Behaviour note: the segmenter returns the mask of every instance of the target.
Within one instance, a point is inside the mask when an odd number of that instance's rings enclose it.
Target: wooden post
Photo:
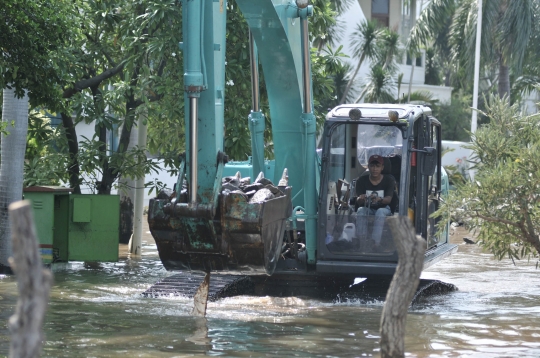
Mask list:
[[[210,272],[206,272],[205,276],[203,281],[197,290],[194,296],[194,306],[192,312],[193,316],[201,317],[205,317],[206,313],[208,298],[209,293],[210,277]]]
[[[416,235],[414,228],[408,217],[400,216],[397,216],[386,219],[390,227],[399,258],[398,264],[387,294],[381,318],[381,357],[404,357],[405,346],[404,341],[405,328],[407,312],[415,292],[419,283],[419,279],[423,266],[426,243],[424,239]]]
[[[19,295],[15,313],[9,320],[9,326],[12,336],[9,355],[10,358],[38,358],[41,352],[43,336],[42,326],[47,306],[50,289],[52,282],[52,275],[50,271],[43,269],[31,208],[29,200],[15,202],[9,205],[9,216],[11,228],[13,248],[13,257],[9,258],[10,265],[17,278]]]

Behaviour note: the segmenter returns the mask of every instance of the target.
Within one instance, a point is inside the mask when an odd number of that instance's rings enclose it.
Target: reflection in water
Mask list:
[[[159,262],[155,247],[148,244],[143,247],[144,258],[139,261],[124,259],[114,264],[104,264],[96,268],[85,267],[83,263],[74,263],[68,269],[56,273],[45,325],[46,340],[42,357],[176,357],[217,355],[241,357],[246,356],[332,356],[337,357],[378,356],[379,322],[383,304],[379,301],[365,302],[351,300],[335,303],[296,297],[284,298],[240,296],[209,303],[206,319],[191,317],[192,299],[177,297],[155,299],[142,297],[140,293],[168,274]],[[455,284],[460,290],[447,295],[425,299],[410,310],[407,320],[406,350],[410,356],[425,357],[540,357],[540,319],[538,273],[533,263],[498,261],[475,245],[460,245],[458,253],[423,272],[423,278],[432,278]],[[0,356],[8,355],[9,339],[6,322],[13,312],[16,301],[16,286],[14,277],[0,277]],[[454,235],[452,239],[458,244],[462,241]]]
[[[188,341],[197,344],[195,345],[205,346],[207,351],[211,350],[211,341],[208,336],[208,329],[207,322],[206,318],[202,317],[194,317],[195,325],[195,332],[185,340]]]

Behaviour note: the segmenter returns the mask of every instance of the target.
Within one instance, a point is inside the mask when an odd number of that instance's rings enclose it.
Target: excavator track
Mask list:
[[[209,301],[214,301],[224,298],[243,295],[287,297],[293,296],[314,298],[339,302],[353,301],[366,302],[384,301],[390,284],[390,279],[374,278],[367,279],[360,283],[353,285],[346,281],[337,281],[329,277],[313,276],[309,278],[298,276],[281,277],[261,276],[250,276],[213,274],[210,278]],[[204,273],[188,272],[183,272],[169,276],[155,284],[141,294],[151,298],[176,297],[193,297],[204,278]],[[449,293],[458,290],[454,285],[435,280],[429,280],[421,279],[411,304],[418,303],[431,296]]]
[[[355,285],[340,293],[335,300],[336,302],[357,301],[365,303],[381,301],[384,301],[391,282],[391,279],[374,279],[372,278]],[[436,296],[450,293],[459,290],[455,285],[436,280],[421,279],[411,302],[412,305],[420,303],[432,296]]]

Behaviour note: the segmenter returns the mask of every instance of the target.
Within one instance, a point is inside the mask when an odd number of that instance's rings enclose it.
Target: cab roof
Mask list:
[[[334,118],[349,118],[350,109],[357,108],[362,112],[362,118],[388,118],[388,110],[398,111],[398,118],[408,118],[412,113],[415,117],[423,113],[424,114],[431,115],[432,111],[430,107],[424,105],[406,104],[377,104],[363,103],[361,104],[342,104],[332,109],[327,115],[327,119]]]

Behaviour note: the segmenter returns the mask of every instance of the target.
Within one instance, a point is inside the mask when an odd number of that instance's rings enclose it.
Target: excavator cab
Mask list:
[[[354,273],[362,276],[391,274],[397,262],[397,255],[392,234],[387,223],[388,218],[393,215],[407,216],[412,219],[417,233],[425,239],[428,253],[449,249],[447,230],[438,234],[435,219],[429,217],[438,207],[447,189],[446,175],[441,165],[441,125],[432,115],[429,107],[412,105],[382,105],[364,104],[360,105],[343,105],[335,108],[328,114],[323,136],[321,155],[321,185],[319,195],[320,204],[317,261],[317,272],[329,272]],[[383,175],[392,176],[396,184],[392,200],[389,206],[391,216],[358,215],[359,206],[355,202],[356,195],[355,186],[357,179],[369,174],[368,159],[373,155],[384,157]],[[368,210],[372,201],[367,199],[364,204]]]

